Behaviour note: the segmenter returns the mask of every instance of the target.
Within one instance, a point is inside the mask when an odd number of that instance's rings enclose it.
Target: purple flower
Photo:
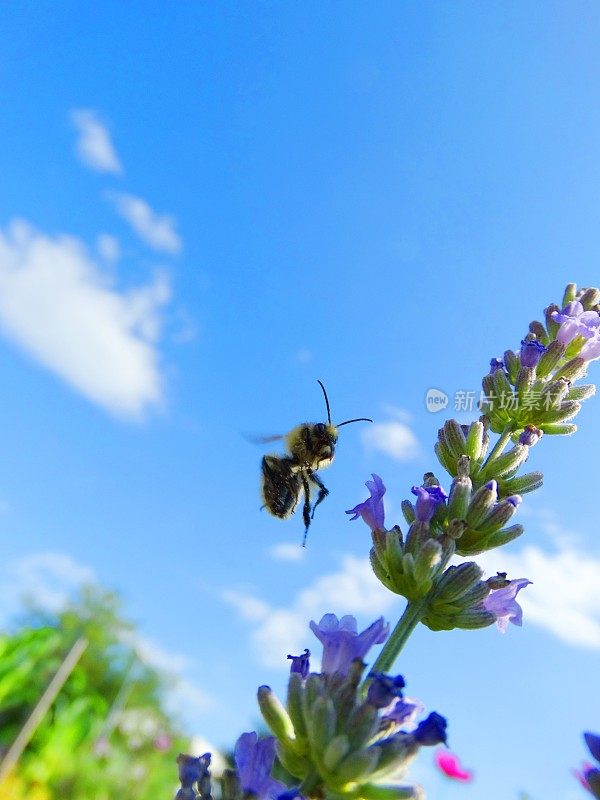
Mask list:
[[[255,731],[241,734],[235,745],[234,758],[241,789],[243,793],[252,793],[260,800],[274,800],[288,788],[282,783],[271,777],[271,771],[275,757],[276,745],[274,736],[260,739]]]
[[[350,520],[354,520],[361,516],[365,523],[373,530],[384,528],[384,512],[383,499],[386,489],[380,476],[373,473],[372,476],[373,480],[365,483],[370,493],[370,497],[366,500],[345,513],[354,515]]]
[[[524,338],[521,342],[521,347],[520,356],[522,366],[532,368],[536,366],[544,352],[546,352],[546,347],[540,342],[534,339],[528,340]]]
[[[313,621],[309,622],[311,629],[323,645],[322,672],[326,674],[340,673],[346,676],[354,659],[363,659],[372,645],[382,643],[386,640],[389,633],[389,624],[384,622],[382,616],[358,635],[356,619],[349,615],[343,616],[339,621],[335,614],[329,613],[324,615],[318,625]]]
[[[552,312],[551,316],[554,322],[559,323],[561,326],[557,334],[557,340],[564,344],[568,344],[578,335],[590,338],[598,329],[600,325],[600,315],[595,311],[585,311],[582,305],[579,301],[572,301],[560,312]]]
[[[533,582],[523,578],[509,581],[508,585],[502,588],[493,589],[483,602],[485,609],[496,616],[496,623],[498,628],[501,633],[505,633],[509,622],[518,626],[522,626],[522,610],[515,598],[518,592],[523,588]]]
[[[208,769],[211,762],[211,753],[206,753],[198,758],[183,754],[179,754],[177,761],[179,769],[179,778],[182,789],[190,789],[194,783],[197,783],[209,776]]]
[[[290,655],[286,656],[293,661],[290,667],[290,673],[299,673],[303,679],[309,675],[310,665],[309,661],[310,657],[310,651],[306,648],[303,653],[297,656]]]
[[[490,360],[490,374],[494,374],[497,371],[504,368],[504,361],[495,357]]]
[[[417,500],[415,506],[416,519],[421,522],[429,522],[432,518],[438,506],[446,500],[447,496],[444,490],[439,486],[424,487],[418,486],[413,486],[411,490],[413,494],[417,496]]]
[[[596,761],[600,762],[600,736],[586,731],[583,735],[589,751]]]
[[[535,426],[529,423],[523,430],[519,436],[519,443],[532,447],[539,441],[543,434],[543,432]]]
[[[583,762],[581,770],[573,770],[573,774],[580,782],[581,786],[596,797],[600,797],[600,771],[588,762]]]
[[[424,705],[419,701],[413,698],[406,697],[402,697],[391,704],[389,708],[383,711],[382,719],[390,721],[405,728],[413,726],[417,716],[424,711]]]
[[[372,680],[369,686],[366,699],[368,703],[376,708],[381,709],[385,708],[391,704],[395,699],[402,697],[402,690],[405,686],[405,682],[402,675],[398,675],[394,677],[380,672],[371,672],[369,676]]]
[[[414,735],[415,739],[421,744],[427,746],[433,746],[442,743],[446,744],[447,737],[446,733],[447,723],[446,719],[441,715],[436,712],[432,712],[429,716],[418,725]]]
[[[587,361],[591,361],[600,358],[600,329],[596,329],[596,331],[583,346],[579,354],[580,357]]]

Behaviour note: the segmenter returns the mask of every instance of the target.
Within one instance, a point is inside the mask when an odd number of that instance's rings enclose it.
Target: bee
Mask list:
[[[261,465],[262,480],[261,489],[265,508],[273,515],[281,519],[289,518],[296,510],[302,494],[304,495],[303,512],[303,519],[305,527],[303,546],[305,546],[308,530],[316,509],[329,493],[320,477],[316,474],[318,470],[328,467],[332,463],[338,438],[338,427],[360,421],[373,422],[368,418],[360,418],[348,420],[336,425],[332,424],[328,398],[323,383],[319,381],[325,400],[328,423],[303,423],[295,427],[285,436],[264,437],[261,441],[268,442],[284,438],[288,454],[284,455],[267,455],[263,457]],[[313,489],[317,489],[317,496],[311,511],[311,493]]]

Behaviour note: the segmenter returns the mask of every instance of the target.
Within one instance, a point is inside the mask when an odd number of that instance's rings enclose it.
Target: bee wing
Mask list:
[[[245,434],[245,438],[252,442],[256,444],[267,444],[276,441],[285,439],[285,435],[280,434],[261,436]]]

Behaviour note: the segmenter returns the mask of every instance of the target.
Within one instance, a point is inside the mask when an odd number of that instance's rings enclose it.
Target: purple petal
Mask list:
[[[354,515],[350,520],[355,520],[360,516],[367,525],[373,530],[379,529],[384,527],[384,512],[383,497],[386,491],[386,488],[380,476],[373,473],[372,476],[373,480],[368,480],[365,484],[370,493],[370,497],[366,500],[345,513]]]
[[[591,754],[596,760],[596,761],[600,762],[600,736],[589,732],[584,732],[584,738]]]
[[[522,609],[515,599],[518,592],[523,588],[532,583],[527,579],[516,579],[509,582],[509,584],[503,588],[492,590],[488,596],[483,602],[485,609],[496,616],[496,621],[499,631],[503,633],[507,630],[509,621],[518,626],[522,626]]]
[[[314,621],[310,621],[310,628],[323,645],[322,672],[326,674],[340,673],[347,674],[354,659],[363,659],[372,645],[386,640],[390,628],[381,617],[360,634],[357,633],[356,619],[349,615],[345,616],[340,620],[333,614],[325,614],[318,625]]]

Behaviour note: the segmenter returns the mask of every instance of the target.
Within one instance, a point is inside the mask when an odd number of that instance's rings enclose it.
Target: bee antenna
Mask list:
[[[317,380],[323,392],[326,404],[327,411],[328,417],[328,423],[331,424],[331,419],[330,408],[327,394],[325,388],[323,384],[320,380]]]
[[[373,422],[373,420],[369,418],[358,418],[354,419],[348,420],[347,421],[337,424],[336,427],[341,427],[341,426],[356,422],[361,421]]]

